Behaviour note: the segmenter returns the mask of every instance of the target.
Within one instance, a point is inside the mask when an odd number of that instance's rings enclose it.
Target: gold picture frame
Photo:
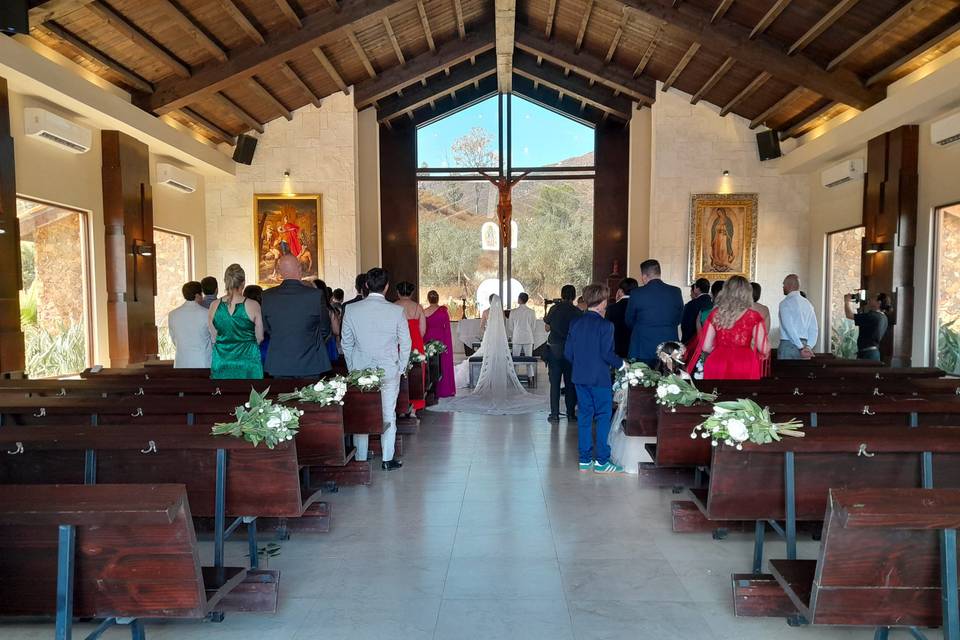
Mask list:
[[[692,194],[690,208],[690,228],[688,277],[691,282],[699,278],[711,280],[725,280],[737,274],[753,282],[756,270],[758,194]]]
[[[283,281],[276,269],[276,263],[282,255],[289,253],[295,255],[301,263],[301,278],[305,280],[322,278],[323,252],[322,203],[320,194],[254,194],[253,231],[257,274],[256,283],[264,287],[274,286]]]

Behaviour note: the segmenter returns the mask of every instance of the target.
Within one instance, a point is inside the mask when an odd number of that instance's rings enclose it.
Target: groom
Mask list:
[[[367,274],[368,297],[350,305],[350,311],[344,317],[341,335],[341,342],[347,366],[350,371],[367,368],[383,368],[385,375],[381,389],[382,416],[384,428],[381,438],[384,470],[395,470],[402,466],[402,462],[394,460],[396,433],[396,407],[401,377],[409,358],[412,345],[408,324],[402,307],[389,302],[384,298],[388,287],[388,272],[380,268],[372,268]],[[366,460],[368,451],[368,434],[354,436],[358,460]]]

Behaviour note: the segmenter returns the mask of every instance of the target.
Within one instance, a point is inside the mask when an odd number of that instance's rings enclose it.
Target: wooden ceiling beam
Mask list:
[[[624,30],[627,26],[629,18],[629,12],[624,8],[621,15],[621,19],[618,25],[618,27],[612,39],[606,55],[604,59],[605,63],[609,64],[613,58],[622,37]]]
[[[739,104],[744,100],[755,93],[765,83],[771,78],[771,74],[765,71],[759,74],[742,90],[721,108],[719,115],[722,117],[729,113]]]
[[[931,50],[937,47],[949,38],[960,32],[960,20],[957,20],[941,32],[911,51],[885,67],[881,70],[873,75],[867,80],[866,85],[870,87],[888,79],[895,75],[896,71],[916,59],[925,55]]]
[[[511,92],[513,71],[514,45],[516,24],[516,0],[495,0],[494,7],[495,41],[498,91],[507,95]]]
[[[349,90],[347,85],[340,74],[326,55],[319,46],[313,49],[312,53],[321,64],[329,76],[344,94],[349,95]]]
[[[210,133],[217,140],[232,145],[236,144],[236,138],[231,134],[218,125],[198,113],[189,107],[184,107],[179,110],[182,115]]]
[[[377,73],[357,37],[352,29],[348,27],[344,30],[349,41],[365,69],[368,74],[371,78],[377,78]]]
[[[429,50],[432,52],[436,52],[436,46],[423,1],[424,0],[416,0],[416,4],[421,23],[428,46]]]
[[[49,21],[55,21],[60,20],[71,13],[91,3],[94,0],[48,0],[29,10],[28,15],[29,25],[31,29]]]
[[[169,0],[153,0],[153,3],[163,11],[165,15],[201,47],[221,62],[226,62],[228,58],[226,51],[209,36],[205,32],[196,21],[187,15]]]
[[[416,86],[404,92],[403,96],[395,96],[381,101],[378,105],[378,120],[389,120],[427,105],[441,97],[446,96],[496,74],[496,54],[489,52],[477,58],[476,64],[464,63],[452,69],[450,75],[438,74],[432,77],[425,86]]]
[[[554,41],[547,40],[539,31],[534,31],[528,28],[518,27],[516,37],[516,48],[532,55],[541,57],[552,64],[569,69],[577,74],[620,92],[639,102],[649,105],[655,101],[655,80],[645,76],[635,78],[630,73],[615,65],[605,65],[603,60],[587,52],[575,53],[567,45]]]
[[[271,93],[267,88],[262,85],[260,81],[255,78],[248,78],[247,85],[258,97],[267,103],[277,112],[284,117],[288,121],[292,120],[292,112]]]
[[[543,66],[537,66],[533,58],[521,55],[515,59],[514,73],[531,81],[537,81],[544,86],[601,110],[612,114],[623,120],[629,120],[632,109],[632,102],[627,96],[614,96],[608,88],[595,85],[591,87],[585,79],[575,75],[565,76],[557,67]]]
[[[729,56],[706,82],[691,98],[691,104],[697,104],[723,77],[735,63],[735,60]]]
[[[720,0],[719,4],[713,14],[711,19],[711,23],[714,23],[718,20],[724,17],[732,4],[734,0]]]
[[[437,49],[436,53],[426,52],[418,56],[408,59],[405,66],[399,66],[384,70],[376,79],[365,80],[355,86],[355,103],[358,110],[368,106],[432,75],[439,69],[459,64],[494,48],[492,25],[488,24],[468,33],[464,40],[454,40],[443,45]]]
[[[588,0],[583,14],[579,28],[575,46],[575,52],[579,53],[581,49],[591,15],[595,0]]]
[[[558,0],[548,0],[548,10],[546,20],[545,35],[548,40],[552,36],[552,32],[556,13],[557,3]]]
[[[749,126],[750,130],[754,129],[762,124],[766,124],[767,120],[808,91],[802,87],[796,87],[774,103],[751,121]]]
[[[702,45],[698,42],[693,42],[688,48],[662,85],[662,91],[666,92],[671,88],[685,68],[686,68]]]
[[[191,71],[188,66],[176,58],[165,49],[161,47],[149,37],[126,19],[98,0],[87,4],[86,9],[99,19],[102,23],[107,25],[146,53],[156,58],[180,77],[185,78],[191,77]]]
[[[779,132],[779,137],[781,141],[789,138],[801,136],[815,127],[814,123],[834,107],[835,103],[828,101],[827,103],[802,117],[787,129]]]
[[[234,20],[234,21],[249,38],[260,45],[265,43],[264,37],[233,0],[218,0],[218,3],[224,12]]]
[[[341,7],[338,1],[339,0],[327,0],[327,2],[331,9],[335,11],[340,11]]]
[[[288,0],[273,0],[283,15],[285,19],[297,29],[301,29],[303,25],[302,21],[290,4]]]
[[[230,112],[245,124],[250,129],[262,134],[264,130],[263,124],[254,117],[239,105],[222,93],[216,93],[211,96],[211,101],[223,109]]]
[[[319,108],[322,103],[322,98],[307,85],[300,75],[291,67],[289,63],[282,63],[279,67],[280,71],[289,82],[300,90],[310,101],[314,106]]]
[[[466,35],[462,4],[461,0],[453,0],[459,38],[464,39]]]
[[[911,0],[903,6],[835,57],[826,67],[828,71],[832,70],[856,52],[911,16],[928,4],[932,0]]]
[[[756,38],[766,30],[780,15],[787,7],[792,0],[775,0],[772,6],[751,31],[749,35],[750,40]]]
[[[802,36],[789,47],[788,51],[788,55],[793,55],[801,51],[805,48],[831,26],[854,6],[859,0],[841,0],[832,8],[819,20]]]
[[[633,77],[637,77],[643,74],[656,48],[662,29],[662,25],[658,27],[658,28],[650,42],[648,44],[638,64],[633,73]]]
[[[750,64],[760,64],[774,76],[786,82],[806,87],[832,100],[844,103],[862,110],[885,98],[885,90],[866,88],[855,74],[841,69],[828,72],[808,58],[799,55],[791,57],[786,55],[779,46],[763,37],[753,40],[749,40],[749,30],[726,18],[710,24],[710,14],[691,4],[685,2],[675,9],[657,0],[620,0],[626,5],[650,18],[665,22],[664,30],[676,36],[695,40],[711,51]]]
[[[382,22],[400,65],[402,66],[406,64],[406,60],[401,48],[397,37],[393,29],[391,22],[387,16],[383,16]]]
[[[602,112],[588,105],[588,111],[582,111],[582,103],[572,104],[573,99],[564,100],[562,94],[550,88],[541,86],[539,80],[531,80],[518,74],[514,81],[515,93],[549,110],[559,113],[579,122],[594,125],[600,120],[595,114],[607,115],[606,111]]]
[[[154,89],[150,83],[134,72],[106,54],[90,45],[72,33],[60,26],[57,22],[50,20],[34,28],[46,33],[49,37],[58,39],[76,50],[85,58],[120,76],[125,84],[136,90],[145,93],[152,93]]]
[[[380,22],[389,11],[396,11],[398,3],[388,0],[347,0],[342,3],[342,10],[337,13],[325,11],[309,15],[304,20],[302,29],[266,34],[266,44],[232,52],[228,63],[211,62],[204,64],[187,80],[171,80],[158,83],[154,95],[141,104],[148,110],[161,113],[197,102],[204,96],[220,91],[244,79],[262,73],[273,73],[280,63],[308,53],[315,47],[343,40],[343,28],[352,25],[356,28]]]

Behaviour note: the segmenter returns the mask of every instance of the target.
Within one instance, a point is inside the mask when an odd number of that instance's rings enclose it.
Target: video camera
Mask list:
[[[863,304],[867,301],[868,297],[868,293],[866,289],[861,289],[853,292],[849,294],[851,300],[855,302],[859,305]]]

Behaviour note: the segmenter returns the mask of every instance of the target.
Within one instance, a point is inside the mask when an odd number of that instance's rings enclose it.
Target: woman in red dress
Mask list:
[[[427,327],[427,320],[423,308],[412,298],[415,288],[412,283],[404,281],[397,284],[398,301],[395,303],[403,307],[408,322],[412,343],[412,350],[416,350],[421,354],[425,353],[424,337]],[[424,409],[426,404],[424,399],[411,399],[411,415],[415,415],[415,411]],[[424,387],[425,385],[425,367],[420,367],[420,375],[424,377]]]
[[[703,379],[760,379],[763,375],[765,362],[769,357],[769,343],[764,318],[752,308],[752,285],[743,276],[734,276],[727,281],[716,301],[715,308],[710,314],[700,333],[694,357],[689,360],[691,373],[701,354],[706,355],[703,372]]]

